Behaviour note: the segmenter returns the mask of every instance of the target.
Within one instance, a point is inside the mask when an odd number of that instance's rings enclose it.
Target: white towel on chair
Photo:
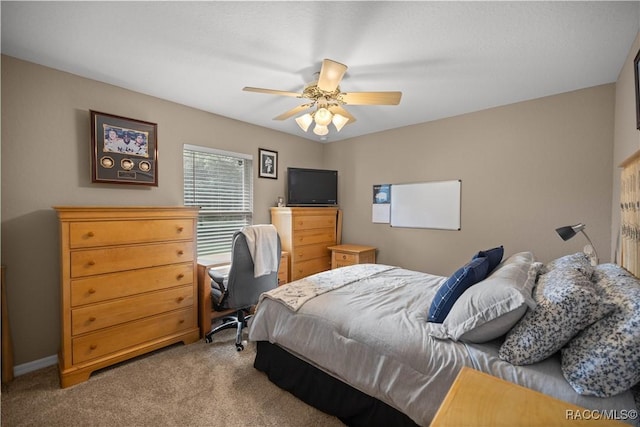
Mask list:
[[[277,230],[272,224],[262,224],[242,228],[242,232],[245,236],[250,254],[254,264],[254,277],[259,277],[278,270],[279,262],[280,261],[277,252]]]

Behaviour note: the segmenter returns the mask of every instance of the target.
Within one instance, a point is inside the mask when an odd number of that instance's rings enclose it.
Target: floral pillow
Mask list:
[[[591,264],[589,259],[586,254],[582,252],[578,252],[578,253],[567,255],[556,259],[546,264],[541,272],[542,273],[546,273],[558,268],[573,268],[583,273],[588,279],[592,278],[594,272],[594,268]]]
[[[615,304],[616,308],[611,313],[584,330],[569,342],[561,351],[561,366],[564,377],[579,394],[606,397],[621,393],[640,381],[640,281],[621,267],[614,264],[602,264],[595,267],[594,280],[604,293],[607,300]]]
[[[533,294],[537,307],[528,310],[524,316],[508,333],[499,351],[500,358],[516,365],[532,364],[547,358],[559,350],[582,329],[603,317],[614,309],[614,305],[604,303],[594,284],[576,269],[560,267],[540,276]]]

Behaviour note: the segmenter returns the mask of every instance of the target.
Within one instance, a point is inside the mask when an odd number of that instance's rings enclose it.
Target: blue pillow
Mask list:
[[[456,301],[467,288],[482,280],[487,276],[489,265],[489,258],[485,257],[477,257],[458,270],[441,285],[436,294],[430,306],[428,317],[429,322],[439,323],[443,322]]]
[[[488,269],[487,274],[488,275],[499,265],[502,260],[504,253],[504,249],[502,245],[501,246],[490,249],[484,251],[480,251],[475,255],[474,255],[472,259],[483,257],[487,257],[489,261],[489,265]]]

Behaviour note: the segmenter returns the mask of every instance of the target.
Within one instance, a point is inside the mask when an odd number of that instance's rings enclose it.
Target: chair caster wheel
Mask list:
[[[242,344],[236,344],[236,349],[238,352],[243,350],[244,349],[244,345]]]
[[[207,343],[211,343],[212,341],[212,337],[205,337],[205,342]]]

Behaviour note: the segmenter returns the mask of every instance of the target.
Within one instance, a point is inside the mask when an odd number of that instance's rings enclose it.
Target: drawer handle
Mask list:
[[[90,231],[86,234],[88,235],[86,236],[90,238],[95,236],[94,232]]]
[[[90,294],[92,294],[96,293],[96,290],[92,288],[88,290],[89,295]]]
[[[184,227],[180,226],[178,228],[177,226],[177,230],[180,234],[184,229]]]
[[[181,324],[185,322],[184,319],[180,319],[179,322],[179,324]]]
[[[182,250],[178,250],[177,253],[179,255],[183,255],[184,253],[184,251]]]
[[[177,298],[177,302],[179,303],[183,301],[184,299],[185,298],[181,296]]]
[[[96,320],[96,318],[92,316],[92,318],[91,316],[88,320],[91,322],[97,321]]]
[[[87,262],[88,267],[89,266],[93,266],[95,265],[95,261],[91,260]]]
[[[346,258],[346,255],[342,255],[342,259],[345,260],[346,260],[347,256]]]
[[[180,273],[179,275],[178,273],[177,279],[180,280],[184,278],[185,276],[184,274]]]
[[[90,350],[94,350],[97,349],[97,344],[92,344],[89,346]]]

